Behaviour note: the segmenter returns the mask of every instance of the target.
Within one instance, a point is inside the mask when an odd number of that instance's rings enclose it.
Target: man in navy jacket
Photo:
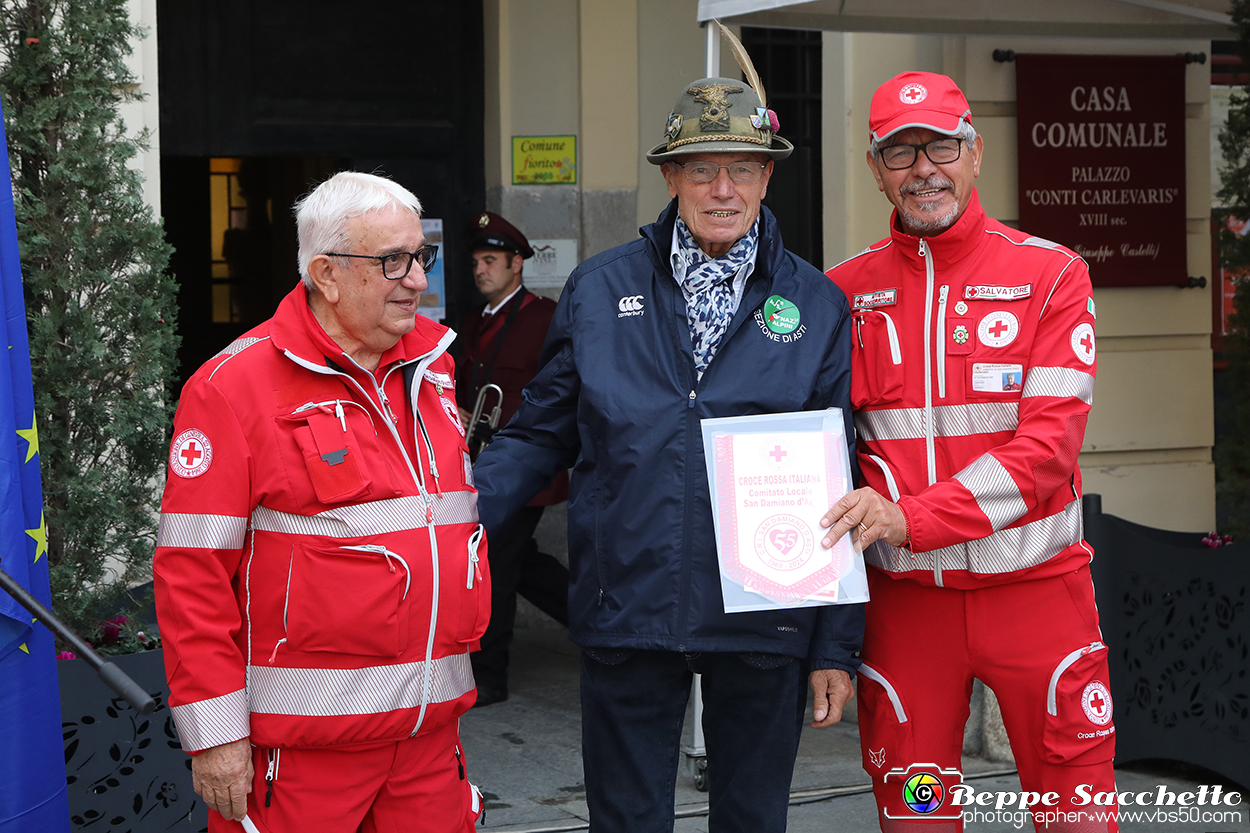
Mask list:
[[[665,140],[646,156],[660,166],[674,200],[640,238],[589,259],[574,271],[560,299],[535,376],[514,418],[479,458],[475,471],[481,517],[489,535],[564,469],[573,468],[569,502],[570,638],[582,648],[583,752],[587,800],[596,833],[671,830],[679,739],[693,671],[702,674],[710,804],[709,830],[760,833],[785,830],[789,788],[806,703],[805,678],[814,690],[816,727],[835,723],[849,697],[863,632],[862,604],[724,613],[700,423],[703,418],[841,408],[848,438],[854,437],[850,416],[850,318],[845,295],[818,270],[784,249],[774,216],[761,206],[774,163],[793,151],[752,87],[730,79],[708,78],[686,85],[666,123]],[[775,319],[768,311],[792,306],[800,321]]]

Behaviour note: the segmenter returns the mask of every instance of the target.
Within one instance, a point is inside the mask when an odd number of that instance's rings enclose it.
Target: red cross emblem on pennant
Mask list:
[[[171,445],[169,461],[171,472],[179,477],[188,478],[195,478],[207,472],[212,462],[213,450],[211,442],[200,430],[190,429],[182,432],[174,439]]]

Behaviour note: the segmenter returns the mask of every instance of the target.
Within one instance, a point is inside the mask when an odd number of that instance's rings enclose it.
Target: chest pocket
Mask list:
[[[304,405],[289,416],[279,418],[291,424],[289,428],[303,459],[318,502],[332,504],[362,498],[367,495],[377,498],[393,496],[394,490],[390,487],[389,468],[381,452],[368,412],[354,402],[338,400]]]
[[[903,370],[901,346],[895,322],[887,312],[874,309],[856,311],[852,318],[853,329],[852,406],[857,409],[863,406],[894,401],[903,395]]]

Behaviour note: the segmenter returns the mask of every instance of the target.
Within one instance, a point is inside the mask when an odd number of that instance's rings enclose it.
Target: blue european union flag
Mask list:
[[[0,589],[0,833],[57,833],[70,830],[54,641],[50,632]],[[45,605],[50,605],[50,585],[30,360],[8,154],[0,182],[0,289],[3,299],[3,345],[6,355],[0,359],[0,566]],[[0,147],[7,147],[1,118]]]

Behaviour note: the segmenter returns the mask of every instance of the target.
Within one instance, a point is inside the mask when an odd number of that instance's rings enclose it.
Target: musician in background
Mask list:
[[[534,254],[524,234],[502,217],[489,211],[473,217],[468,228],[475,284],[487,302],[469,311],[461,329],[464,352],[456,371],[458,405],[467,424],[481,390],[488,384],[498,385],[503,391],[499,428],[507,424],[520,403],[522,390],[538,372],[540,352],[556,305],[553,300],[530,293],[522,284],[523,260]],[[513,635],[518,593],[554,619],[567,627],[568,569],[553,556],[540,552],[533,534],[546,506],[567,500],[568,474],[561,474],[507,525],[489,538],[489,558],[492,580],[492,606],[490,624],[481,641],[481,651],[470,655],[478,690],[476,707],[507,700],[508,651]],[[498,399],[493,391],[487,393],[481,420],[486,420]],[[488,439],[492,429],[480,423],[472,430],[476,439]]]

